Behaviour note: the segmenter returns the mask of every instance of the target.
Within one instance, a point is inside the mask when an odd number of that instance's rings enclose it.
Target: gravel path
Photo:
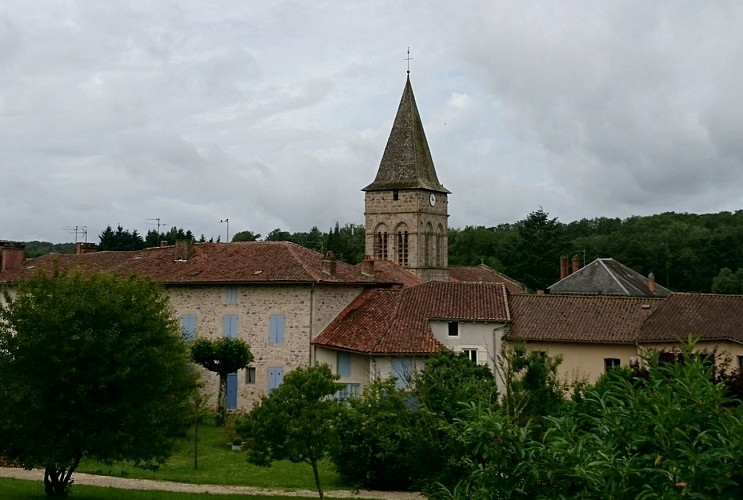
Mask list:
[[[183,483],[91,475],[82,473],[73,473],[73,479],[75,484],[109,487],[130,490],[153,490],[177,492],[219,494],[223,495],[234,494],[246,494],[272,496],[318,497],[317,491],[301,490],[288,491],[242,486],[203,485]],[[357,493],[347,490],[324,491],[326,497],[330,498],[398,500],[420,500],[425,497],[417,493],[403,492],[385,492],[361,490]],[[0,477],[43,481],[43,471],[39,469],[29,470],[0,467]]]

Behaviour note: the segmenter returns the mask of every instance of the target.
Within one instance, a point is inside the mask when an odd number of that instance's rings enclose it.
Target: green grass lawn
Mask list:
[[[276,462],[268,468],[254,466],[246,462],[246,453],[231,451],[223,428],[218,428],[211,424],[199,426],[198,461],[198,468],[194,470],[194,450],[193,429],[186,438],[178,442],[172,456],[158,471],[154,472],[137,468],[128,463],[117,463],[111,466],[84,459],[77,471],[92,474],[199,484],[238,485],[292,490],[299,489],[316,490],[311,468],[307,463],[293,464],[289,462]],[[348,489],[347,485],[342,485],[330,462],[324,461],[320,465],[320,476],[324,490]]]
[[[72,491],[69,497],[72,500],[151,500],[202,499],[207,496],[211,498],[218,497],[225,500],[297,500],[298,497],[286,496],[223,495],[181,493],[153,491],[127,490],[81,485],[73,485]],[[0,478],[0,497],[4,500],[47,500],[43,490],[43,485],[41,481],[34,481]]]

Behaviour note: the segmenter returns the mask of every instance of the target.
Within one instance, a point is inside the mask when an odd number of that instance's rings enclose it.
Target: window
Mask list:
[[[196,315],[190,314],[186,315],[181,315],[180,322],[184,340],[189,341],[194,340],[196,336]]]
[[[376,260],[388,260],[388,236],[386,231],[382,232],[381,231],[376,233],[374,243],[374,256]]]
[[[620,367],[620,360],[616,358],[605,358],[604,361],[604,366],[605,372],[607,372],[616,368]]]
[[[393,201],[398,201],[399,199],[399,191],[397,190],[393,190]]]
[[[405,230],[400,230],[397,234],[397,256],[398,264],[404,266],[408,266],[408,232]]]
[[[233,305],[237,303],[237,289],[233,287],[230,287],[226,289],[225,294],[225,304],[229,305]]]
[[[338,352],[337,357],[337,374],[341,377],[351,377],[351,357],[350,353],[346,352]]]
[[[463,349],[464,354],[466,355],[469,360],[475,363],[479,362],[478,361],[478,349]]]
[[[451,320],[448,324],[448,336],[451,337],[458,337],[459,333],[458,330],[458,322],[452,321]]]
[[[223,316],[223,337],[237,338],[238,334],[237,323],[237,315],[230,314]]]
[[[283,368],[274,367],[268,369],[268,389],[269,393],[271,392],[280,386],[283,380]]]
[[[350,384],[344,384],[342,389],[335,393],[335,399],[345,399],[357,397],[360,395],[360,384],[356,383]]]
[[[245,370],[245,382],[246,384],[255,385],[256,381],[255,376],[256,378],[256,371],[255,367],[247,367]]]
[[[743,357],[742,355],[738,355],[737,357],[738,363],[738,368],[739,370],[743,370]]]
[[[279,345],[284,343],[285,316],[281,315],[270,315],[269,320],[269,344]]]
[[[392,376],[396,377],[396,387],[401,388],[405,388],[409,386],[413,373],[413,366],[411,358],[392,358],[391,362],[392,372]]]

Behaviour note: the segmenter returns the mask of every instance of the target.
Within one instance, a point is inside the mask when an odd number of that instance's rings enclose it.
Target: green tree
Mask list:
[[[557,415],[564,407],[566,402],[565,397],[568,388],[558,380],[557,370],[562,360],[560,356],[554,357],[547,356],[545,352],[528,350],[524,344],[518,344],[512,347],[504,349],[501,358],[501,371],[504,375],[506,390],[502,403],[507,414],[517,419],[530,419],[550,415]]]
[[[415,465],[414,473],[416,485],[428,489],[435,482],[453,484],[462,476],[462,458],[467,455],[467,450],[463,448],[459,429],[454,424],[462,408],[463,403],[475,401],[489,407],[497,405],[498,396],[495,379],[491,371],[487,366],[474,363],[465,354],[443,349],[427,359],[423,369],[413,376],[413,394],[416,407],[414,428],[416,440],[404,459]]]
[[[142,237],[138,233],[136,229],[132,231],[126,230],[121,226],[117,227],[116,231],[111,230],[111,226],[108,226],[99,236],[99,242],[98,249],[103,250],[124,251],[137,250],[145,248],[145,243]]]
[[[287,374],[282,384],[267,396],[263,396],[260,401],[238,426],[241,436],[255,440],[248,451],[248,460],[254,464],[266,466],[277,460],[288,460],[295,463],[304,462],[311,465],[320,498],[324,499],[318,468],[318,463],[334,445],[336,434],[334,425],[339,409],[339,402],[331,398],[341,387],[328,365],[323,364],[310,367],[298,367]]]
[[[717,276],[712,280],[712,293],[725,294],[743,294],[743,268],[738,268],[735,273],[728,267],[721,269]]]
[[[83,456],[109,463],[120,460],[133,460],[142,467],[155,468],[170,455],[174,437],[187,429],[191,412],[189,402],[197,386],[196,376],[191,369],[187,349],[163,291],[145,278],[56,271],[48,275],[38,274],[28,281],[19,283],[14,295],[4,292],[5,305],[0,305],[0,454],[27,467],[43,467],[45,490],[48,496],[61,496],[67,493],[72,476]]]
[[[233,235],[232,242],[243,242],[258,241],[262,234],[256,233],[251,232],[253,231],[246,230],[238,232]]]
[[[554,218],[550,219],[547,212],[540,208],[528,215],[526,219],[515,223],[518,237],[513,243],[507,262],[508,271],[515,278],[524,283],[531,289],[543,289],[555,282],[559,279],[559,256],[566,253],[570,253],[564,231],[564,226]]]
[[[332,449],[331,456],[336,469],[343,480],[357,487],[381,490],[406,490],[411,487],[415,465],[407,451],[413,448],[417,437],[414,428],[414,413],[409,404],[410,396],[401,389],[395,387],[395,379],[391,378],[384,380],[376,380],[366,387],[362,397],[349,399],[337,422],[338,437],[337,446]]]
[[[209,339],[201,337],[196,339],[191,346],[191,353],[193,361],[210,371],[217,373],[219,377],[219,388],[217,402],[218,425],[223,425],[225,421],[227,408],[226,394],[227,390],[227,375],[240,369],[244,368],[253,361],[253,356],[247,343],[241,339],[226,337],[215,339]]]

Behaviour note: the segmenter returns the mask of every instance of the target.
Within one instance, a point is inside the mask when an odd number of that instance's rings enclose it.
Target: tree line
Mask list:
[[[611,257],[644,275],[652,272],[660,284],[672,290],[723,293],[743,293],[743,210],[710,214],[694,214],[669,212],[648,216],[635,216],[624,219],[601,217],[563,223],[540,208],[517,222],[488,227],[470,226],[449,229],[449,265],[454,266],[469,266],[485,264],[524,284],[531,290],[543,289],[559,280],[559,256],[576,256],[582,265],[601,257]],[[290,232],[277,228],[264,236],[246,229],[235,233],[231,241],[289,241],[322,253],[330,251],[342,260],[356,265],[364,256],[364,226],[350,223],[336,225],[324,232],[315,227],[303,232]],[[149,231],[143,236],[135,230],[127,230],[120,226],[113,230],[109,225],[99,236],[99,250],[133,250],[160,245],[164,241],[172,245],[178,239],[196,239],[192,231],[174,227],[166,232]],[[49,251],[71,252],[73,247],[56,248],[34,241],[29,256],[36,256]],[[198,241],[208,241],[202,234]]]

